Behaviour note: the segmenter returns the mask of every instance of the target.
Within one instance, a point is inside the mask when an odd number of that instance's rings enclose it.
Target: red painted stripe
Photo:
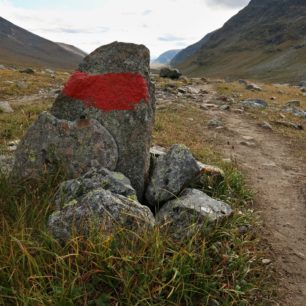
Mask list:
[[[63,93],[67,96],[83,101],[86,106],[100,109],[104,111],[121,110],[133,110],[136,104],[140,103],[143,100],[148,103],[148,88],[146,80],[139,74],[135,73],[113,73],[97,75],[89,75],[89,74],[77,71],[69,79],[64,88]]]

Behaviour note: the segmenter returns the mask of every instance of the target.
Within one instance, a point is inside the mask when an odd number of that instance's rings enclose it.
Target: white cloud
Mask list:
[[[151,51],[152,56],[155,57],[167,50],[174,49],[179,44],[181,48],[187,46],[199,40],[207,33],[220,27],[233,15],[237,12],[238,8],[222,8],[216,9],[202,0],[157,0],[153,1],[147,0],[119,0],[103,1],[103,6],[90,8],[90,0],[88,0],[88,9],[79,9],[75,8],[71,11],[58,9],[26,9],[13,6],[9,0],[0,0],[0,12],[1,16],[18,25],[48,39],[72,44],[88,52],[92,51],[99,46],[116,40],[121,41],[145,44]]]

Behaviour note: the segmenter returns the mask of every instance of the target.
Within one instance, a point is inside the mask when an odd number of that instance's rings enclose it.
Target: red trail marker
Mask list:
[[[92,75],[77,71],[70,78],[66,84],[63,91],[65,95],[75,99],[82,100],[85,105],[89,107],[94,107],[104,111],[123,110],[133,110],[137,104],[139,104],[143,99],[147,104],[148,100],[148,88],[147,81],[140,74],[134,73],[112,73],[96,75]]]

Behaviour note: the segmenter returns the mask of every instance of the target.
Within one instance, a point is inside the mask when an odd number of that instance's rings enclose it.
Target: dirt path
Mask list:
[[[264,224],[264,238],[272,251],[274,263],[280,274],[280,293],[284,295],[281,305],[306,306],[306,300],[306,170],[306,164],[293,153],[296,145],[271,131],[259,127],[256,121],[248,119],[245,114],[237,114],[230,112],[209,111],[208,114],[212,117],[222,118],[226,128],[222,131],[210,130],[210,136],[218,140],[218,146],[225,156],[237,161],[239,166],[246,175],[248,182],[255,194],[255,206],[261,213]]]

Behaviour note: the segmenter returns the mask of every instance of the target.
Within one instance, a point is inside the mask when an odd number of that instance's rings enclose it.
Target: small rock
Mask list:
[[[182,75],[182,74],[178,69],[162,68],[160,71],[160,77],[174,79],[179,79]]]
[[[300,100],[291,100],[287,102],[285,106],[286,107],[300,107]]]
[[[205,104],[201,104],[200,107],[201,109],[206,110],[213,108],[217,108],[218,106],[214,104],[210,103],[203,103]]]
[[[210,176],[217,176],[222,178],[223,180],[225,173],[224,175],[224,171],[218,167],[201,163],[202,162],[197,161],[197,163],[200,169],[200,175],[202,174],[206,174]]]
[[[291,128],[299,130],[303,130],[305,128],[301,125],[290,122],[286,121],[274,121],[275,124]]]
[[[0,70],[5,70],[7,68],[5,66],[1,64],[0,66]]]
[[[268,107],[268,103],[266,101],[258,99],[248,99],[243,101],[242,100],[241,105],[245,107],[258,108],[266,108]]]
[[[265,121],[265,122],[259,124],[259,126],[260,126],[265,129],[273,130],[272,125],[271,127],[271,123],[270,125],[269,123]]]
[[[228,217],[232,214],[232,210],[229,205],[221,201],[218,201],[210,197],[201,191],[196,189],[186,189],[178,198],[170,201],[165,204],[156,215],[156,221],[158,225],[165,226],[169,231],[170,235],[176,239],[181,239],[182,237],[190,237],[198,230],[209,222],[210,223],[222,220],[224,218]]]
[[[177,91],[182,94],[186,94],[187,92],[188,91],[184,88],[178,88]]]
[[[224,125],[224,124],[221,120],[217,119],[211,119],[208,123],[208,127],[212,128],[223,127]]]
[[[237,81],[241,84],[246,85],[248,84],[246,80],[241,79]]]
[[[306,87],[306,81],[300,81],[298,86],[301,87]]]
[[[35,73],[33,69],[31,68],[27,68],[19,70],[20,73],[33,74]]]
[[[55,71],[51,69],[45,69],[45,72],[50,73],[48,74],[54,75],[55,73]]]
[[[163,203],[177,196],[184,186],[197,176],[200,172],[200,168],[188,148],[183,145],[173,145],[165,155],[160,155],[156,160],[153,166],[152,172],[146,192],[145,197],[150,207],[153,207]]]
[[[275,98],[274,96],[269,99],[271,100],[276,100],[276,96]]]
[[[10,105],[9,102],[5,101],[0,101],[0,113],[13,113],[14,111]]]
[[[187,92],[191,94],[196,95],[200,93],[200,89],[194,87],[188,86],[187,88]]]
[[[262,259],[262,263],[265,265],[267,265],[271,263],[272,261],[269,259]]]
[[[243,139],[247,141],[251,141],[254,140],[254,137],[250,136],[242,136]]]
[[[13,140],[15,141],[10,141],[7,146],[8,150],[9,151],[11,151],[12,152],[17,150],[18,145],[20,142],[20,140]]]
[[[225,111],[230,110],[230,106],[228,105],[221,105],[220,108],[220,110]]]
[[[245,146],[252,147],[256,147],[256,144],[253,142],[241,141],[240,144]]]
[[[246,85],[246,89],[248,90],[257,91],[262,91],[262,88],[259,86],[253,83]]]
[[[150,148],[150,154],[155,157],[159,157],[160,155],[164,155],[168,152],[167,151],[164,147],[158,146],[152,146],[154,147]]]
[[[234,109],[232,110],[234,113],[241,114],[245,111],[242,109]]]
[[[298,117],[302,118],[306,118],[306,111],[304,111],[298,108],[299,104],[300,105],[299,101],[295,100],[297,101],[289,101],[282,110],[283,111],[287,113],[290,113],[295,116]]]

